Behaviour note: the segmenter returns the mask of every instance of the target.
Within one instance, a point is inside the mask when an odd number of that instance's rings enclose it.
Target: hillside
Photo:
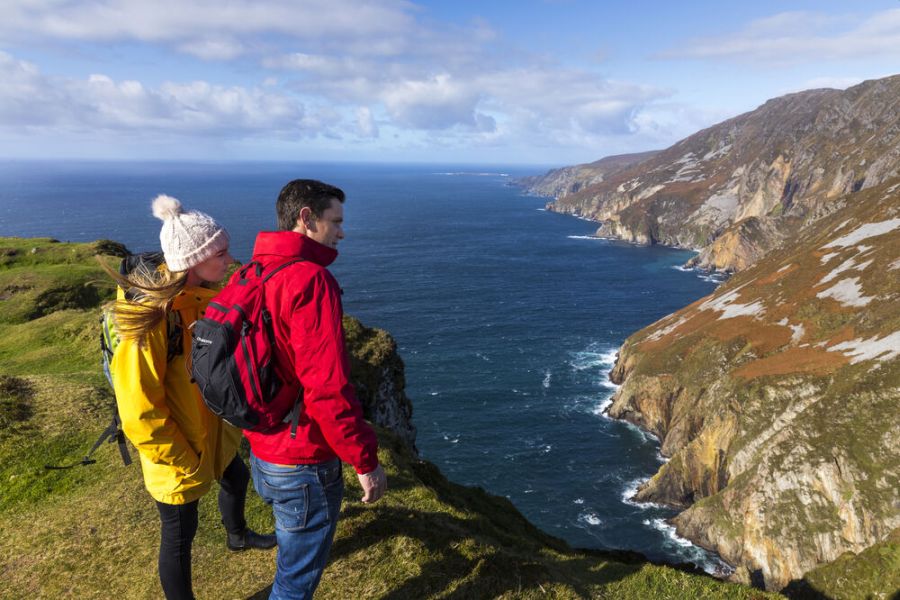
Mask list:
[[[704,268],[740,272],[809,224],[836,210],[836,201],[849,193],[874,187],[900,174],[900,75],[862,83],[846,90],[818,89],[772,99],[757,109],[705,129],[662,151],[604,159],[595,163],[551,171],[542,177],[524,179],[517,182],[532,192],[556,199],[547,205],[550,210],[600,221],[599,235],[644,244],[658,244],[702,249],[694,264]]]
[[[810,224],[789,241],[719,287],[714,293],[630,336],[621,349],[611,378],[621,385],[609,410],[611,416],[628,420],[659,435],[667,462],[637,494],[637,499],[686,508],[674,521],[680,534],[718,552],[738,569],[736,578],[778,590],[811,571],[806,582],[821,586],[849,578],[880,598],[900,591],[900,530],[900,285],[900,177],[830,200],[830,214]],[[866,556],[850,568],[848,561],[854,555]],[[871,568],[876,559],[882,560],[885,570]],[[867,597],[858,590],[846,597]]]
[[[119,253],[124,249],[114,243],[73,244],[33,239],[0,238],[0,532],[0,598],[158,598],[161,594],[155,571],[158,536],[157,513],[143,488],[138,465],[123,466],[113,445],[102,446],[93,465],[62,471],[46,471],[43,466],[79,459],[108,420],[112,399],[100,372],[97,346],[97,305],[112,292],[92,257],[96,252]],[[433,465],[417,459],[410,448],[410,403],[403,393],[403,367],[389,334],[346,321],[354,377],[371,417],[401,424],[397,435],[379,427],[380,457],[388,474],[390,489],[384,500],[371,507],[358,502],[361,492],[351,471],[344,471],[348,490],[331,560],[316,598],[614,598],[618,599],[707,598],[732,599],[778,597],[669,567],[652,565],[631,554],[578,551],[532,527],[507,500],[448,482]],[[194,549],[195,590],[200,598],[266,598],[274,568],[275,552],[227,553],[213,499],[201,500],[201,523]],[[250,526],[268,531],[273,525],[269,511],[252,492],[247,505]]]

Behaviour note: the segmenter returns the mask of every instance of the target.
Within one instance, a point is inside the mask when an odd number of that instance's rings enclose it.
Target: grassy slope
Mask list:
[[[0,238],[0,434],[0,598],[69,597],[160,598],[155,568],[159,517],[143,488],[138,465],[123,467],[113,445],[105,445],[96,453],[97,464],[64,471],[46,471],[42,465],[79,458],[106,423],[111,398],[100,375],[95,348],[95,308],[76,309],[74,303],[93,294],[56,294],[74,307],[54,312],[50,301],[45,316],[25,322],[22,318],[49,288],[69,290],[101,278],[90,259],[92,246]],[[360,491],[350,470],[345,473],[348,488],[331,560],[316,598],[641,598],[759,598],[776,596],[619,555],[576,551],[531,526],[507,500],[448,482],[432,464],[416,460],[390,433],[382,431],[380,457],[388,473],[391,490],[377,506],[359,503]],[[274,569],[275,552],[227,553],[212,495],[201,501],[201,522],[194,548],[194,589],[200,598],[266,597]],[[247,515],[251,527],[264,531],[272,529],[271,513],[251,490]],[[50,277],[53,262],[70,261],[66,273],[79,272],[78,278]],[[27,270],[35,283],[30,289],[15,289]],[[99,284],[96,298],[109,291]]]

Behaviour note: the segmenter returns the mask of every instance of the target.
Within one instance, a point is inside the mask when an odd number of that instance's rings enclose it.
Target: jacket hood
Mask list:
[[[267,256],[290,258],[299,257],[325,267],[329,266],[337,257],[338,253],[336,249],[323,245],[308,237],[293,231],[278,231],[274,232],[260,232],[257,236],[253,252],[253,260]]]

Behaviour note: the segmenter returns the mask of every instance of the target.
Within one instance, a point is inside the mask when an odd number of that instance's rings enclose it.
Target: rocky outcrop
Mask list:
[[[659,436],[667,463],[637,492],[636,500],[665,503],[685,509],[674,520],[679,534],[715,551],[738,568],[735,577],[776,590],[848,552],[858,553],[883,540],[900,525],[900,302],[900,177],[831,202],[841,209],[808,225],[779,249],[747,263],[747,268],[708,296],[632,335],[622,347],[611,378],[621,385],[610,408],[609,415],[641,425]],[[743,227],[766,227],[746,219]],[[784,236],[775,226],[767,235]]]
[[[768,101],[758,109],[703,130],[660,152],[604,159],[595,163],[551,171],[543,177],[518,180],[529,191],[555,198],[548,209],[600,221],[599,235],[644,244],[656,243],[703,250],[693,264],[705,268],[732,271],[744,269],[804,227],[841,207],[837,200],[852,192],[868,189],[900,174],[900,75],[862,83],[845,91],[822,89],[792,94]]]
[[[405,368],[394,339],[384,330],[364,326],[355,318],[344,316],[345,337],[351,361],[351,378],[356,390],[356,395],[362,404],[365,417],[373,423],[391,431],[401,439],[414,454],[418,452],[415,444],[417,431],[412,421],[413,406],[405,391]]]

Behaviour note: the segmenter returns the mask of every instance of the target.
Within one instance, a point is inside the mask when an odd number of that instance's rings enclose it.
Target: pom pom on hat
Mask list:
[[[174,219],[184,212],[181,203],[178,199],[164,194],[160,194],[153,200],[152,207],[152,212],[154,216],[163,221]]]
[[[168,268],[175,272],[186,270],[210,258],[229,246],[229,236],[226,230],[210,216],[200,211],[186,211],[179,200],[163,193],[152,201],[152,214],[163,222],[160,234],[160,242]]]

